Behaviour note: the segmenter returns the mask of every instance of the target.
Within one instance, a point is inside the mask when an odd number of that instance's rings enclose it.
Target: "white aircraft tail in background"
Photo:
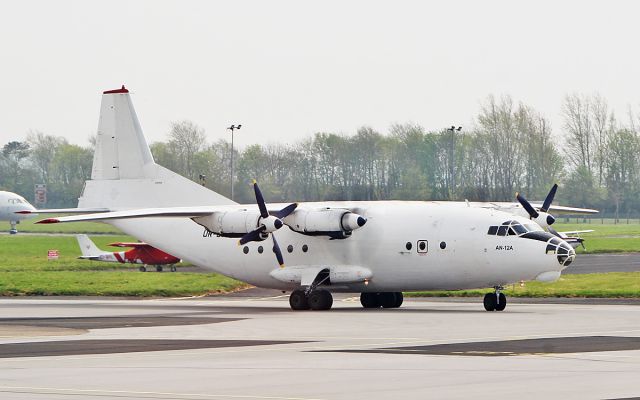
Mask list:
[[[85,234],[77,234],[76,237],[82,254],[79,258],[83,259],[100,260],[100,257],[111,253],[100,250],[90,238]]]

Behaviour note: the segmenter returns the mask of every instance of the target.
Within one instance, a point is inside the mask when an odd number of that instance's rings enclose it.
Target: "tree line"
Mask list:
[[[554,135],[549,120],[532,107],[515,101],[509,96],[489,97],[483,102],[472,126],[459,130],[454,127],[431,131],[415,124],[395,124],[384,134],[364,125],[352,135],[323,132],[297,142],[288,144],[250,145],[242,150],[234,149],[235,201],[250,203],[254,200],[249,182],[256,178],[269,202],[336,200],[437,200],[514,201],[514,193],[519,190],[530,199],[542,199],[554,183],[560,183],[558,201],[579,207],[591,207],[619,216],[636,215],[640,208],[640,163],[638,152],[640,145],[637,119],[630,111],[624,121],[618,119],[602,96],[573,94],[565,97],[561,109],[563,124]],[[73,207],[90,172],[93,149],[70,144],[63,138],[32,132],[24,142],[8,142],[2,149],[0,179],[0,187],[33,198],[33,184],[46,182],[49,195],[47,207]],[[203,129],[191,121],[178,121],[171,124],[166,141],[152,143],[150,147],[157,163],[225,195],[230,195],[231,148],[229,142],[221,139],[210,144]]]

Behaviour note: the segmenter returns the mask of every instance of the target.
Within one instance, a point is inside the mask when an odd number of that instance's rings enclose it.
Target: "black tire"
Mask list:
[[[485,294],[483,303],[486,311],[495,311],[496,309],[496,297],[495,293],[489,293]]]
[[[495,308],[496,311],[503,311],[505,308],[507,304],[506,296],[502,293],[501,292],[498,296],[498,300],[496,305]]]
[[[394,292],[381,292],[378,297],[381,307],[386,308],[394,308],[396,303],[396,293]]]
[[[361,293],[360,299],[361,305],[365,308],[380,308],[380,305],[378,293],[364,292],[365,293]]]
[[[402,305],[403,301],[403,293],[401,292],[395,292],[396,301],[395,302],[392,308],[398,308]]]
[[[175,272],[177,271],[177,267],[175,265],[171,265],[170,270],[172,271],[170,272]]]
[[[139,271],[142,272],[146,272],[146,268],[145,266],[141,266],[140,268],[139,266]]]
[[[156,267],[156,271],[159,272],[163,272],[163,267],[159,265],[157,266]]]
[[[289,303],[292,310],[307,310],[310,308],[307,296],[303,290],[294,290],[291,294],[289,299]]]
[[[331,294],[326,290],[314,290],[308,297],[309,306],[311,310],[329,310],[333,303],[333,299]]]

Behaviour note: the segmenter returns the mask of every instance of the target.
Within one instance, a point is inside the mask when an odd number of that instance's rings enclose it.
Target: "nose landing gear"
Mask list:
[[[403,296],[402,292],[382,292],[378,293],[372,292],[363,292],[360,297],[360,301],[364,309],[365,308],[398,308],[402,305],[403,301]]]
[[[486,311],[503,311],[505,308],[507,303],[506,296],[502,293],[503,287],[501,286],[494,287],[495,291],[494,293],[489,293],[485,294],[483,302],[484,307]]]

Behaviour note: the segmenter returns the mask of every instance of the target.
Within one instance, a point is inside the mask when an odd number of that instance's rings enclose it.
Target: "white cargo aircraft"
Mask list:
[[[522,206],[483,203],[419,201],[316,202],[266,205],[258,186],[254,184],[257,205],[240,205],[155,163],[139,124],[127,89],[123,88],[103,93],[91,181],[87,181],[77,211],[95,211],[89,214],[45,219],[42,223],[85,221],[104,221],[141,240],[187,261],[256,286],[291,291],[289,302],[293,310],[325,310],[332,307],[332,292],[360,293],[361,305],[366,308],[395,308],[403,303],[402,291],[445,290],[486,287],[495,288],[484,297],[484,308],[489,311],[503,311],[507,301],[501,290],[505,284],[526,280],[555,281],[575,257],[575,251],[567,242],[543,230],[538,222],[547,223],[550,200],[536,209],[524,200]],[[516,215],[525,208],[526,217]]]
[[[12,234],[18,233],[16,225],[22,220],[33,217],[36,210],[30,203],[21,196],[15,193],[4,191],[0,191],[0,221],[9,221],[11,227],[9,232]]]

